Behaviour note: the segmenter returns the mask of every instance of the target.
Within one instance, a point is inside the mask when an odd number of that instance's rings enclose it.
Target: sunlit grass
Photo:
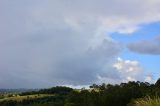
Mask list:
[[[21,101],[25,99],[29,99],[40,98],[52,96],[53,96],[55,95],[45,94],[34,94],[36,95],[32,95],[20,96],[19,95],[11,97],[6,97],[2,99],[0,99],[0,103],[2,101],[7,101],[11,100],[16,101]]]
[[[136,100],[132,103],[133,104],[128,106],[160,106],[160,98],[158,97],[150,98],[152,97],[147,97],[140,99]]]

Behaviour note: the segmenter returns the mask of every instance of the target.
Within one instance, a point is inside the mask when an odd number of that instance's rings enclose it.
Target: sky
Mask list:
[[[159,70],[160,68],[160,43],[160,0],[131,0],[133,1],[125,0],[0,0],[0,88],[43,88],[61,85],[76,87],[81,87],[93,84],[94,83],[98,84],[105,83],[117,84],[122,82],[135,81],[140,81],[154,83],[159,78],[160,74]]]

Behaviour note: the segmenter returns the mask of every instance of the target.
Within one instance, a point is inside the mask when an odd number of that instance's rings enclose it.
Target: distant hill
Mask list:
[[[40,89],[0,89],[0,93],[18,93],[27,92],[34,91],[38,91]]]
[[[31,90],[31,91],[27,89],[21,90],[15,89],[17,90],[13,89],[9,90],[5,89],[2,89],[3,94],[0,94],[0,106],[64,106],[65,104],[65,100],[66,100],[68,96],[73,90],[72,88],[64,87],[57,86],[57,87],[48,88],[48,89],[35,90]],[[23,91],[28,91],[26,92]],[[17,93],[14,92],[19,92]],[[7,92],[9,93],[6,93]],[[12,92],[14,93],[11,93]]]

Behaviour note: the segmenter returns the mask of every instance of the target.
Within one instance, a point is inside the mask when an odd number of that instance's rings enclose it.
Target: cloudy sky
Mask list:
[[[153,83],[159,77],[160,61],[160,0],[0,0],[0,88],[41,88],[59,85],[78,86],[84,86],[96,83],[98,84],[103,83],[113,83],[111,84],[130,81],[145,81]]]

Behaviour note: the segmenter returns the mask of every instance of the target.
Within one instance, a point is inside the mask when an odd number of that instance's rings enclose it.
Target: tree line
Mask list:
[[[75,90],[70,93],[66,101],[66,105],[64,106],[131,106],[133,105],[132,102],[133,101],[139,98],[143,98],[147,96],[152,97],[150,98],[157,96],[155,97],[160,97],[160,80],[159,78],[155,84],[151,84],[147,82],[142,82],[136,81],[138,82],[133,81],[131,82],[118,84],[114,85],[110,84],[104,84],[98,85],[94,84],[89,87],[92,89],[88,90],[81,90],[80,92],[76,91]]]
[[[159,78],[155,84],[151,84],[147,82],[133,81],[131,81],[127,83],[115,84],[116,85],[108,84],[104,84],[104,83],[100,85],[94,84],[90,86],[90,89],[82,89],[78,90],[67,87],[55,87],[48,89],[43,89],[38,91],[26,92],[19,94],[25,96],[23,95],[43,94],[54,94],[54,96],[46,97],[41,98],[27,99],[20,101],[12,101],[14,100],[6,101],[2,101],[0,102],[0,106],[133,106],[132,101],[133,101],[139,98],[143,98],[147,96],[151,97],[160,97],[160,80]]]

